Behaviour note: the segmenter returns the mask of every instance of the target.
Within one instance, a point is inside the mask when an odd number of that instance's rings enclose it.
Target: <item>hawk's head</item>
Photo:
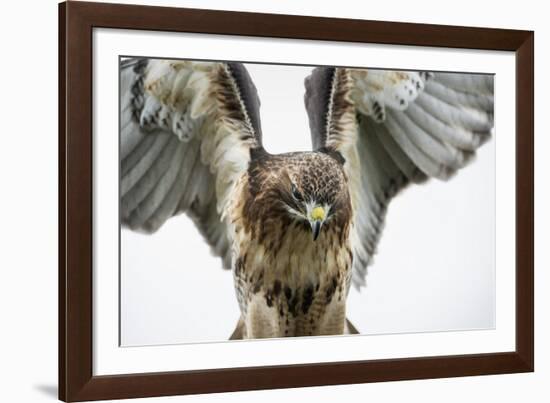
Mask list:
[[[284,222],[296,222],[311,233],[315,241],[326,226],[343,226],[351,219],[351,206],[346,177],[343,170],[342,162],[332,156],[322,152],[302,152],[269,156],[251,170],[251,184],[255,214],[263,225],[270,225],[273,221]]]

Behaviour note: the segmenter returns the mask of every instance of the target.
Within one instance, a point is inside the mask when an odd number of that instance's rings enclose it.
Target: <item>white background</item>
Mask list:
[[[0,162],[3,190],[1,199],[3,215],[2,273],[0,299],[2,308],[3,328],[0,347],[2,386],[2,400],[13,402],[31,402],[53,401],[57,376],[57,135],[57,55],[57,7],[54,1],[28,1],[13,4],[4,12],[1,26],[4,51],[2,67],[3,89],[2,105],[4,126]],[[234,402],[277,401],[283,399],[315,399],[319,402],[380,400],[389,401],[399,400],[437,402],[491,401],[514,402],[519,400],[546,401],[548,397],[548,379],[550,375],[550,351],[545,340],[550,339],[550,328],[547,310],[550,300],[546,291],[549,279],[547,268],[550,263],[545,237],[550,237],[546,225],[550,218],[546,206],[550,205],[550,193],[546,191],[544,172],[548,172],[550,165],[545,157],[550,142],[544,134],[550,132],[550,126],[545,119],[547,104],[544,91],[538,90],[536,102],[537,119],[535,126],[537,133],[536,167],[538,174],[536,247],[537,357],[537,373],[529,374],[344,386],[153,399],[143,401]],[[270,12],[305,14],[390,20],[531,29],[536,29],[536,88],[550,88],[550,82],[545,74],[550,68],[550,61],[547,51],[550,31],[540,2],[528,1],[507,5],[502,2],[461,1],[457,8],[450,9],[449,5],[439,2],[420,1],[414,2],[396,0],[389,4],[370,3],[361,4],[352,0],[333,2],[251,2],[233,0],[230,4],[222,1],[163,1],[162,4]]]
[[[375,262],[369,269],[366,287],[359,292],[352,287],[348,300],[347,315],[361,334],[376,334],[459,330],[490,329],[495,325],[495,139],[507,135],[505,128],[478,151],[478,158],[447,183],[434,180],[422,186],[412,186],[398,196],[391,204]],[[121,233],[121,345],[128,346],[228,340],[239,314],[231,272],[221,270],[221,260],[213,255],[190,219],[181,215],[169,220],[156,234],[148,235],[123,229]],[[257,64],[245,64],[260,95],[263,138],[264,147],[271,153],[312,150],[306,111],[303,104],[304,80],[311,72],[312,67]],[[506,80],[496,77],[497,93]]]

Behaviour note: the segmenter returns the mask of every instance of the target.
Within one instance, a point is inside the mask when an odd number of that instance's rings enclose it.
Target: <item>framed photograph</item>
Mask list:
[[[59,399],[77,401],[523,372],[534,371],[533,260],[533,32],[525,31],[79,2],[66,2],[59,5]]]

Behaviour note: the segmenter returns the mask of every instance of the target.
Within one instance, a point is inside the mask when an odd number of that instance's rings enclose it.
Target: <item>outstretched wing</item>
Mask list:
[[[353,279],[356,286],[364,285],[367,268],[375,252],[389,202],[402,189],[411,183],[421,183],[431,177],[444,180],[448,179],[470,161],[476,149],[490,137],[493,126],[493,75],[474,74],[411,72],[337,68],[316,68],[306,80],[305,102],[310,124],[314,149],[338,151],[346,161],[344,166],[349,179],[354,215],[354,230],[353,237],[354,259]]]
[[[195,62],[175,60],[127,59],[121,61],[120,82],[120,128],[121,216],[122,224],[132,229],[152,233],[159,229],[168,218],[184,211],[190,216],[212,248],[213,253],[221,257],[225,268],[230,268],[230,252],[225,213],[236,183],[247,169],[251,150],[262,147],[259,117],[259,101],[256,90],[244,66],[238,63]]]

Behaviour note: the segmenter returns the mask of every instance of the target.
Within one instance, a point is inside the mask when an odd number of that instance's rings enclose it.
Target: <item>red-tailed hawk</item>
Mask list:
[[[351,330],[346,322],[346,300],[351,283],[361,286],[376,248],[389,202],[402,189],[412,183],[420,183],[430,178],[447,179],[466,164],[491,133],[493,125],[493,76],[487,75],[414,72],[318,67],[306,80],[305,100],[313,143],[313,151],[272,155],[262,147],[258,95],[245,67],[241,63],[198,62],[174,60],[126,59],[121,62],[121,224],[136,230],[154,232],[170,217],[183,212],[190,216],[226,269],[232,269],[241,316],[232,338],[249,338],[341,334]]]

